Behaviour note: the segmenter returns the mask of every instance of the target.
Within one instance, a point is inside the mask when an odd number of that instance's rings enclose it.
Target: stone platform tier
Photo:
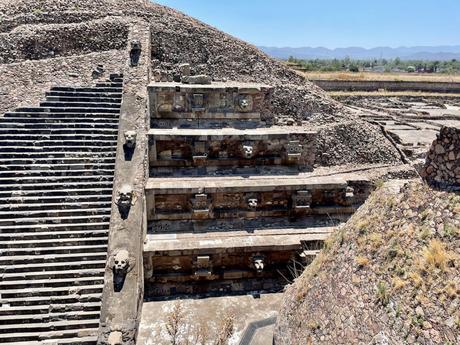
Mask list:
[[[149,105],[152,128],[169,128],[173,127],[186,128],[241,127],[239,128],[256,127],[272,123],[273,118],[270,109],[270,103],[272,88],[268,86],[259,84],[251,84],[214,82],[209,84],[193,85],[178,83],[153,83],[149,85]]]
[[[238,293],[259,290],[276,291],[286,284],[288,279],[293,279],[293,273],[289,270],[288,266],[296,267],[299,271],[316,256],[324,241],[335,228],[331,226],[317,226],[309,228],[307,222],[303,222],[303,228],[265,229],[261,226],[248,235],[247,229],[225,233],[206,234],[148,235],[144,251],[144,260],[146,287],[146,294],[152,298],[178,294],[223,293]]]
[[[370,189],[370,185],[367,181],[359,180],[346,180],[341,178],[327,177],[275,176],[254,176],[246,178],[216,177],[174,178],[153,178],[149,180],[146,187],[147,209],[147,217],[150,222],[169,220],[196,221],[211,219],[218,219],[278,217],[286,217],[295,218],[307,215],[342,214],[351,214],[366,198]]]
[[[250,172],[254,173],[274,167],[289,166],[294,174],[300,170],[312,170],[315,158],[314,149],[316,133],[300,128],[270,127],[272,128],[243,129],[224,128],[219,130],[211,129],[150,129],[149,134],[149,159],[151,170],[151,176],[161,176],[201,174],[226,174]],[[256,166],[258,170],[241,169]]]
[[[204,76],[185,76],[182,83],[154,83],[149,85],[151,128],[149,132],[149,178],[145,187],[147,230],[143,254],[146,297],[151,298],[180,294],[215,293],[236,293],[261,290],[279,291],[296,277],[314,257],[334,228],[348,219],[369,195],[371,188],[369,181],[347,175],[315,176],[312,171],[315,159],[316,133],[300,127],[270,127],[274,118],[270,107],[272,87],[254,84],[212,82]],[[206,84],[189,83],[198,80]]]
[[[94,87],[54,87],[47,93],[46,101],[36,108],[21,108],[5,114],[0,121],[0,343],[16,344],[92,344],[96,343],[104,278],[117,138],[123,79],[121,75],[112,75],[108,81]]]

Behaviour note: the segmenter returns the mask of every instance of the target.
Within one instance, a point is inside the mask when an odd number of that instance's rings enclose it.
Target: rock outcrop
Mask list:
[[[413,182],[403,187],[400,193],[396,193],[385,186],[377,190],[349,222],[330,239],[322,253],[286,291],[282,308],[276,329],[275,345],[324,344],[460,344],[460,195],[436,191],[418,182]]]

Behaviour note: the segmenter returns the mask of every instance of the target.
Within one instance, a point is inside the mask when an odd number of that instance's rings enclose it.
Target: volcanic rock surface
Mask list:
[[[435,191],[420,182],[411,182],[403,187],[400,192],[385,186],[376,191],[343,228],[337,231],[329,241],[320,255],[286,291],[275,335],[275,345],[327,344],[460,344],[460,198],[458,194]]]
[[[22,79],[30,80],[27,89],[4,92],[5,101],[1,105],[2,113],[25,103],[32,105],[39,101],[38,97],[50,83],[73,85],[81,84],[88,78],[82,74],[89,68],[73,62],[69,57],[93,54],[91,59],[83,59],[94,64],[100,63],[115,68],[114,63],[107,61],[105,52],[120,53],[126,45],[126,29],[130,21],[141,19],[150,24],[152,36],[152,70],[171,80],[177,72],[179,64],[190,63],[194,74],[207,73],[216,80],[228,80],[266,83],[275,86],[273,102],[275,115],[280,119],[290,117],[303,122],[305,126],[319,127],[318,164],[327,165],[362,163],[400,163],[399,154],[377,127],[366,123],[351,114],[339,103],[329,98],[323,91],[289,68],[270,58],[255,47],[169,8],[141,0],[128,0],[124,1],[106,0],[3,0],[0,4],[0,40],[2,48],[0,58],[2,71],[11,76],[0,81],[0,90],[13,90],[15,72],[20,71]],[[64,66],[64,71],[56,66],[56,76],[51,69],[47,75],[40,75],[42,83],[34,83],[34,64],[43,61],[52,64],[57,57],[63,57],[60,63]],[[17,65],[28,64],[26,70]]]

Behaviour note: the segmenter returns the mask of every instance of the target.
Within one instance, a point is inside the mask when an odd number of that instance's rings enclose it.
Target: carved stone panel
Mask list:
[[[204,76],[186,76],[182,78],[183,83],[157,82],[149,85],[150,110],[152,118],[175,119],[197,118],[204,119],[243,119],[247,120],[252,119],[260,121],[262,112],[267,117],[269,112],[272,88],[264,85],[255,84],[233,83],[211,83],[204,80]]]

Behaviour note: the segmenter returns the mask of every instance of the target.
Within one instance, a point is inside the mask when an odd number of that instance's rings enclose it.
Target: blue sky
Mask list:
[[[368,48],[378,46],[391,46],[389,47],[428,45],[460,45],[460,0],[298,0],[285,1],[277,0],[159,0],[158,3],[172,7],[244,40],[257,45],[299,47],[304,46],[333,48],[355,46]]]

